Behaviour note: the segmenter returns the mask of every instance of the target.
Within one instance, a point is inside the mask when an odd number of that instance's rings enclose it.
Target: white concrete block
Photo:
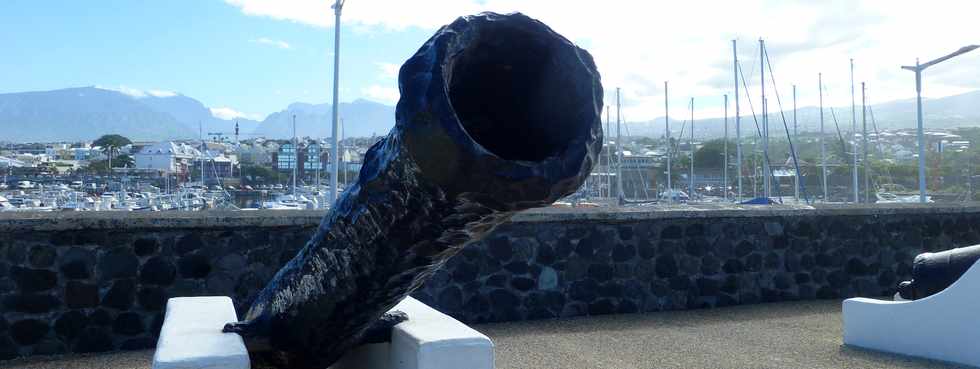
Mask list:
[[[408,296],[392,310],[404,311],[409,317],[408,321],[396,325],[392,333],[392,343],[367,345],[357,348],[330,368],[333,369],[494,369],[494,350],[492,341],[484,335],[464,324]]]
[[[190,297],[172,298],[168,300],[165,318],[160,334],[153,360],[152,369],[250,369],[249,357],[242,338],[238,334],[221,332],[226,323],[233,322],[238,320],[232,301],[229,297],[214,296],[212,297]]]
[[[848,299],[843,302],[843,338],[844,344],[882,351],[980,367],[980,318],[980,263],[974,265],[947,289],[928,297],[912,301],[892,301],[857,298]]]

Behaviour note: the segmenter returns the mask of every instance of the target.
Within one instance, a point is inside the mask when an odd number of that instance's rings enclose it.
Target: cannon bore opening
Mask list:
[[[463,127],[474,140],[492,153],[506,160],[539,161],[560,154],[572,140],[587,134],[594,114],[588,111],[593,105],[590,84],[580,82],[592,77],[581,65],[570,45],[557,40],[556,35],[537,30],[503,24],[495,24],[480,31],[466,49],[454,56],[448,78],[450,99]]]

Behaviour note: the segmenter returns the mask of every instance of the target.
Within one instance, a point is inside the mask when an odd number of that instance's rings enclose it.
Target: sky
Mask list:
[[[818,72],[823,75],[826,104],[842,106],[851,104],[849,60],[853,58],[857,98],[860,104],[860,82],[866,82],[868,100],[873,103],[915,97],[914,75],[899,66],[935,59],[970,44],[980,44],[980,27],[976,27],[980,2],[881,0],[819,1],[760,0],[724,1],[663,1],[607,0],[600,2],[559,0],[348,0],[342,11],[340,101],[367,99],[393,105],[398,99],[397,69],[439,27],[462,15],[483,11],[522,12],[543,21],[594,55],[606,92],[606,104],[615,102],[615,88],[621,88],[623,118],[634,122],[664,116],[664,81],[669,81],[670,116],[678,120],[688,116],[689,98],[695,98],[695,117],[720,117],[724,112],[723,95],[734,93],[732,40],[736,40],[741,67],[749,89],[740,91],[743,112],[748,97],[759,108],[759,38],[764,38],[776,83],[767,79],[767,95],[777,91],[784,106],[790,108],[792,84],[798,87],[798,106],[815,106],[818,101]],[[100,0],[96,1],[2,0],[0,8],[0,93],[92,86],[118,90],[134,95],[184,94],[202,101],[216,116],[260,119],[295,102],[323,103],[331,101],[333,60],[333,13],[330,0]],[[980,49],[935,66],[923,73],[924,97],[943,97],[980,89]]]

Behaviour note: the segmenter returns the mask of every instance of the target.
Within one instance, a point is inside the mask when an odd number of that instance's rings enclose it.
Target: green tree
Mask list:
[[[125,137],[117,134],[110,134],[102,136],[93,142],[93,146],[99,146],[108,158],[107,168],[114,167],[118,167],[112,165],[112,159],[115,153],[118,153],[119,149],[127,145],[132,144],[132,141]]]
[[[695,152],[694,158],[696,167],[701,168],[722,168],[724,165],[724,145],[725,143],[723,139],[716,139],[705,142],[702,147]],[[729,141],[729,147],[730,153],[734,152],[735,146],[734,142]]]
[[[108,173],[108,160],[94,160],[87,163],[89,164],[80,170],[85,173],[96,174],[102,175]]]
[[[270,167],[255,165],[247,165],[242,166],[242,170],[246,178],[252,183],[280,182],[281,174]]]
[[[131,168],[135,167],[135,161],[130,155],[122,154],[115,158],[115,159],[112,163],[112,168]]]
[[[649,146],[656,146],[658,145],[660,141],[653,138],[647,137],[640,137],[633,142],[640,145]]]

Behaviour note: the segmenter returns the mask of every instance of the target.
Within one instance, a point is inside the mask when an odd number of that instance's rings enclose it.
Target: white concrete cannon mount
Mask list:
[[[394,326],[391,343],[365,345],[355,349],[329,369],[494,369],[494,355],[493,344],[489,338],[464,324],[408,296],[393,309],[405,312],[410,320]],[[220,332],[225,323],[238,320],[230,297],[174,297],[168,301],[166,315],[153,361],[153,369],[249,369],[250,365],[247,351],[241,337],[236,334]]]
[[[846,299],[843,303],[843,344],[876,350],[980,367],[980,315],[980,263],[976,263],[951,285],[939,293],[915,301],[890,301],[861,298]]]
[[[162,326],[152,364],[152,369],[250,369],[249,357],[242,338],[235,333],[222,333],[222,329],[227,322],[238,321],[232,301],[229,297],[219,296],[210,297],[182,297],[169,299],[164,322]]]
[[[483,334],[411,297],[407,297],[392,309],[405,312],[410,320],[396,325],[392,332],[392,339],[390,343],[374,344],[362,346],[349,353],[329,369],[494,369],[494,347],[492,341]]]

